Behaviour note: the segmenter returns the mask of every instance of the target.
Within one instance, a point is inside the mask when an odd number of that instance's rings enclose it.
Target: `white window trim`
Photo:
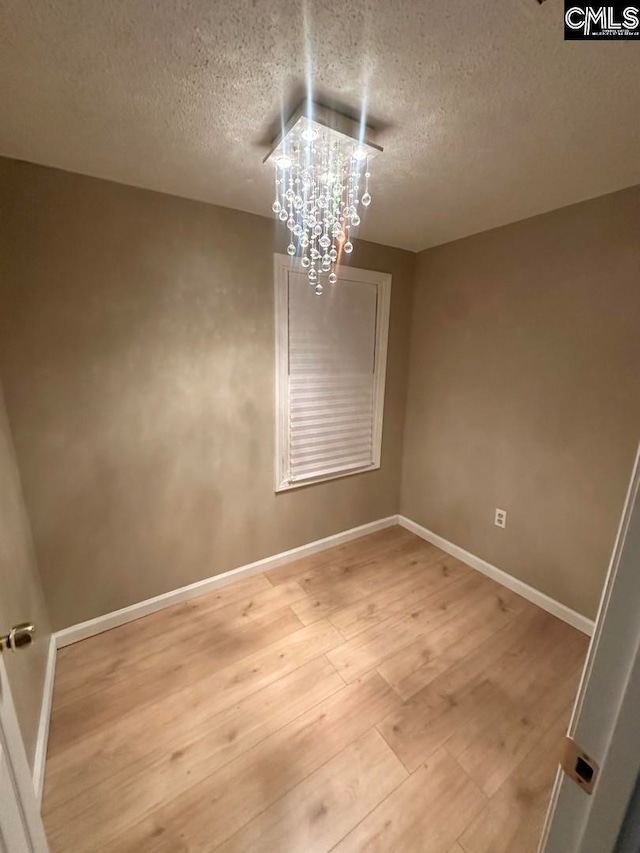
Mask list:
[[[369,466],[308,478],[291,483],[288,467],[289,450],[288,405],[288,341],[289,337],[288,286],[288,272],[293,271],[306,273],[298,258],[291,258],[287,255],[274,253],[274,266],[275,328],[276,332],[275,349],[275,405],[276,409],[275,472],[275,491],[280,492],[379,469],[381,465],[381,456],[390,308],[391,274],[345,266],[338,271],[338,282],[333,286],[340,287],[341,281],[357,281],[376,285],[378,289],[376,320],[375,368],[373,411],[373,440],[374,462]]]

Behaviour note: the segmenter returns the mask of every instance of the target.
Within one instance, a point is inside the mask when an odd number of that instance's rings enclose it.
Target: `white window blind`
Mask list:
[[[297,262],[279,254],[276,259],[277,388],[278,408],[276,464],[276,489],[280,490],[379,467],[385,375],[390,275],[348,268],[319,298],[310,285],[305,272],[300,272]]]

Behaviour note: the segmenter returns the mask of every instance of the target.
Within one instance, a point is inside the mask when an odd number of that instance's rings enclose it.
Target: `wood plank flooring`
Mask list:
[[[394,527],[250,578],[60,650],[58,655],[43,808],[51,850],[61,853],[148,851],[263,851],[267,853],[309,853],[313,851],[424,851],[430,853],[526,853],[535,851],[587,642],[582,634],[403,529]]]

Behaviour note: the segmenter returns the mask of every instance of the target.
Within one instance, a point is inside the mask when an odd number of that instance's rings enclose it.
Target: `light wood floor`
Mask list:
[[[59,651],[46,777],[44,816],[52,850],[73,853],[101,851],[351,851],[362,850],[440,853],[535,852],[557,760],[558,745],[564,731],[588,641],[582,634],[397,526],[254,577]]]

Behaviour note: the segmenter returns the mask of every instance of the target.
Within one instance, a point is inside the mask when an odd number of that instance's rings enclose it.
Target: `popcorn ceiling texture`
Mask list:
[[[303,94],[307,67],[316,93],[358,111],[365,95],[369,117],[382,122],[380,140],[386,151],[376,162],[372,182],[373,204],[359,233],[363,238],[416,251],[640,182],[638,134],[640,53],[635,45],[606,42],[563,43],[561,3],[450,0],[445,4],[430,0],[339,2],[175,0],[171,2],[0,0],[0,154],[269,216],[272,171],[261,163],[281,110],[288,112]]]

